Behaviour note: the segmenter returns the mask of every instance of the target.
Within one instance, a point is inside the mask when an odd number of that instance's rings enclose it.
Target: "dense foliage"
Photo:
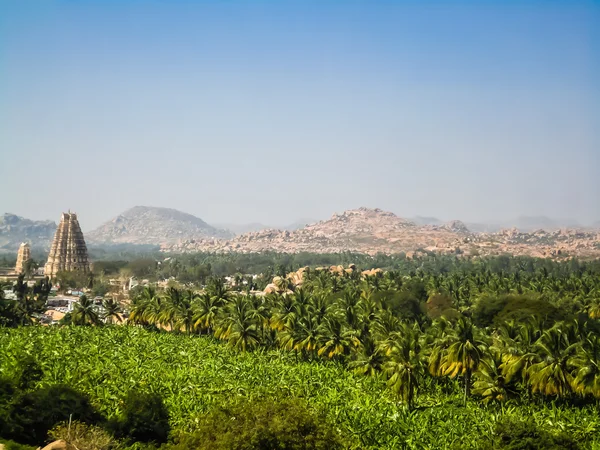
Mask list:
[[[501,405],[473,402],[464,408],[461,389],[456,381],[450,380],[423,386],[415,409],[410,411],[397,401],[383,378],[354,375],[337,362],[296,362],[294,356],[279,350],[240,353],[207,337],[148,331],[134,327],[113,326],[109,327],[24,327],[2,330],[0,336],[0,376],[12,379],[22,372],[14,355],[33,354],[43,367],[43,377],[29,389],[34,391],[58,384],[66,384],[89,398],[92,406],[109,421],[122,418],[126,399],[132,390],[161,395],[168,411],[172,438],[177,441],[200,431],[226,408],[233,409],[268,398],[280,401],[290,398],[301,398],[322,424],[330,424],[353,448],[477,448],[511,438],[506,429],[498,429],[496,423],[503,418],[527,427],[532,426],[530,432],[558,439],[563,432],[581,443],[581,448],[591,448],[594,441],[597,445],[600,426],[597,407],[592,404],[575,407],[561,402],[531,402],[516,400]],[[80,420],[75,413],[72,420]],[[523,423],[527,417],[531,422]]]
[[[16,297],[16,301],[8,300],[4,298],[4,291],[0,285],[0,326],[16,326],[29,325],[33,323],[35,318],[45,310],[45,305],[52,286],[48,278],[42,280],[38,280],[33,286],[29,286],[25,278],[24,273],[17,278],[15,284],[9,287],[14,291]]]
[[[56,328],[24,327],[1,332],[0,375],[11,381],[0,392],[0,423],[13,432],[5,437],[20,438],[11,414],[22,395],[41,395],[43,389],[64,383],[86,397],[103,418],[95,422],[126,442],[142,441],[165,442],[180,449],[195,442],[212,442],[215,448],[248,448],[248,442],[260,442],[263,448],[291,448],[315,437],[322,447],[379,448],[589,448],[600,445],[600,267],[597,262],[554,262],[524,258],[495,258],[487,260],[463,260],[455,258],[427,258],[412,261],[400,256],[393,263],[404,268],[365,276],[358,270],[306,270],[300,286],[284,276],[274,279],[278,291],[264,296],[252,295],[249,288],[234,291],[220,278],[208,277],[203,288],[157,290],[150,286],[136,292],[129,311],[128,326],[101,326],[116,320],[100,320],[86,298],[81,301],[68,323],[90,326]],[[160,435],[148,436],[147,423],[155,424]],[[282,420],[265,420],[283,414]],[[76,420],[91,421],[83,415]]]

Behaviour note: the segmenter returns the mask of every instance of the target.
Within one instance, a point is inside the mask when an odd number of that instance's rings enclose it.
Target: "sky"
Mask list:
[[[427,1],[171,1],[84,0],[24,2],[20,0],[0,0],[0,213],[9,212],[33,219],[59,220],[61,211],[76,211],[85,232],[135,205],[172,207],[195,215],[211,223],[261,223],[281,225],[303,218],[327,219],[332,213],[362,206],[382,208],[404,217],[423,216],[481,222],[504,220],[522,215],[573,218],[585,224],[600,220],[600,1]]]

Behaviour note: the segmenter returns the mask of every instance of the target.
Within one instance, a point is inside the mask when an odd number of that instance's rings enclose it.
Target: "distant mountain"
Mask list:
[[[317,220],[313,219],[299,219],[292,223],[284,226],[282,227],[275,227],[277,228],[285,230],[292,231],[302,228],[308,225],[313,224],[317,222]]]
[[[238,235],[250,232],[255,232],[268,229],[272,229],[293,231],[313,223],[317,222],[317,220],[311,219],[300,219],[288,225],[280,226],[268,225],[261,223],[235,224],[216,224],[213,226],[231,231],[236,235]]]
[[[415,223],[419,225],[442,225],[443,223],[444,222],[434,217],[429,217],[417,216],[411,219],[414,223]]]
[[[515,227],[522,231],[531,231],[541,229],[548,231],[551,231],[562,228],[580,228],[581,224],[572,219],[554,219],[544,216],[520,216],[512,222],[511,226]]]
[[[237,235],[249,232],[253,232],[269,228],[274,228],[267,225],[260,223],[236,224],[224,224],[220,223],[218,224],[214,224],[215,228],[227,230],[231,232],[236,235]]]
[[[57,227],[57,223],[50,221],[36,221],[28,219],[8,213],[0,216],[0,250],[11,251],[17,251],[21,242],[26,242],[30,244],[32,248],[48,249],[50,245]]]
[[[157,207],[137,206],[128,210],[90,232],[86,233],[86,240],[95,243],[110,243],[157,244],[174,243],[183,240],[206,238],[232,238],[232,233],[227,230],[218,229],[208,224],[199,218],[194,216],[174,209]]]

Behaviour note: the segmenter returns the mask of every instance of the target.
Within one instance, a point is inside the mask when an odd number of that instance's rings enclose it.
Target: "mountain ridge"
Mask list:
[[[45,248],[49,247],[53,238],[57,225],[55,222],[49,220],[39,221],[24,218],[20,216],[10,213],[4,213],[0,218],[0,249],[7,251],[16,251],[22,242],[28,242],[32,247],[41,248]]]
[[[270,251],[292,253],[306,252],[323,253],[355,252],[370,254],[384,253],[389,254],[404,253],[410,256],[419,253],[455,254],[469,256],[480,256],[509,254],[562,259],[572,256],[600,257],[600,231],[568,230],[521,232],[515,228],[492,232],[473,232],[463,222],[455,220],[437,225],[420,225],[411,220],[399,217],[393,213],[376,208],[362,207],[334,214],[329,218],[293,231],[270,229],[245,233],[228,240],[218,239],[194,239],[160,247],[165,252],[186,252],[203,251],[248,253]]]
[[[573,255],[580,256],[600,257],[600,231],[589,228],[522,231],[514,227],[502,229],[457,221],[444,222],[434,217],[418,217],[407,219],[382,209],[362,207],[332,214],[329,218],[299,227],[263,228],[261,223],[252,224],[256,229],[236,235],[230,231],[213,226],[195,216],[170,208],[142,206],[135,206],[116,216],[85,235],[86,241],[94,246],[131,244],[160,246],[164,252],[214,251],[219,252],[255,252],[272,251],[292,253],[296,252],[337,253],[346,251],[373,254],[377,253],[424,252],[484,255],[509,253],[545,257]],[[48,249],[56,228],[56,223],[49,221],[33,221],[7,213],[0,217],[0,251],[16,251],[21,241]],[[526,220],[530,225],[545,218],[534,217]]]

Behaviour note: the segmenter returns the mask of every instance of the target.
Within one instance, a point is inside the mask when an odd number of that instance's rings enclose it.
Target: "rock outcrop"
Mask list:
[[[420,248],[436,248],[441,245],[445,247],[460,239],[463,233],[436,226],[419,226],[390,212],[383,211],[379,209],[360,208],[333,215],[329,220],[317,222],[294,231],[269,229],[240,235],[230,240],[205,239],[184,241],[174,245],[163,246],[163,250],[177,252],[199,250],[229,252],[233,251],[246,252],[276,251],[293,253],[304,252],[326,253],[355,252],[371,254],[404,252]]]
[[[333,215],[329,220],[317,222],[295,231],[270,229],[246,233],[229,240],[212,238],[187,240],[161,247],[164,252],[183,252],[206,251],[247,253],[269,251],[293,253],[305,252],[324,253],[356,252],[374,255],[378,253],[391,254],[403,253],[412,258],[422,256],[429,253],[474,256],[499,255],[504,254],[525,255],[563,259],[575,256],[586,257],[600,257],[600,235],[598,230],[559,230],[548,232],[540,229],[532,233],[523,233],[516,229],[504,230],[495,233],[471,232],[463,222],[455,220],[441,225],[420,225],[379,209],[360,208]]]

